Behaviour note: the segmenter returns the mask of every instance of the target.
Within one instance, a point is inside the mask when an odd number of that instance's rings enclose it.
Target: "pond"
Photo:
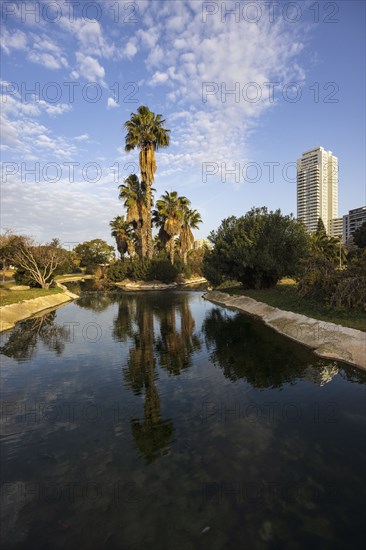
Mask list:
[[[309,351],[241,313],[216,306],[202,299],[201,292],[89,292],[73,303],[23,322],[1,335],[2,369],[2,447],[1,458],[2,486],[2,549],[78,549],[227,550],[250,549],[361,548],[365,540],[364,504],[365,500],[365,373],[341,363],[318,358]]]

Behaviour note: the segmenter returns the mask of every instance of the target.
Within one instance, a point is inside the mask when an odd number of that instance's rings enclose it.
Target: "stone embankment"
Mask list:
[[[265,324],[282,334],[313,349],[318,356],[343,361],[366,370],[366,332],[344,327],[340,325],[310,318],[303,315],[279,309],[245,296],[234,296],[218,291],[212,291],[204,294],[205,299],[223,306],[232,307],[251,315],[258,317],[263,320]]]
[[[197,278],[185,279],[178,283],[176,282],[166,284],[159,281],[143,282],[145,281],[134,281],[127,279],[121,282],[114,283],[115,286],[122,289],[127,291],[140,290],[159,290],[180,289],[181,287],[198,285],[200,284],[207,283],[206,279],[202,277],[195,277]]]
[[[63,293],[53,294],[50,295],[22,301],[22,302],[12,304],[0,307],[0,332],[13,328],[16,323],[31,317],[36,314],[47,310],[51,310],[64,305],[69,302],[79,297],[79,296],[68,291],[66,287],[60,283],[56,283],[63,291]]]

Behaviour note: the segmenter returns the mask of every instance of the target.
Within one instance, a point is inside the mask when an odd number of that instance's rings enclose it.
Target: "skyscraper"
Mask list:
[[[327,151],[322,147],[318,147],[304,153],[297,162],[297,218],[304,223],[308,232],[316,231],[317,227],[318,219],[321,218],[328,233],[330,232],[331,220],[338,217],[338,159],[333,155],[331,151]]]

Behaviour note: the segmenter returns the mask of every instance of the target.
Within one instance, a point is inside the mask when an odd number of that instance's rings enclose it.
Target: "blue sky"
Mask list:
[[[156,199],[166,190],[175,190],[191,199],[192,207],[200,210],[204,223],[195,236],[202,239],[228,215],[242,215],[254,205],[296,214],[295,160],[305,151],[321,144],[339,158],[339,215],[365,204],[365,5],[364,1],[310,2],[206,2],[194,1],[71,2],[43,0],[39,2],[2,2],[2,14],[2,227],[30,234],[42,243],[56,236],[64,243],[77,243],[99,237],[111,242],[108,221],[124,211],[118,197],[118,185],[132,172],[137,172],[137,152],[125,154],[123,124],[141,103],[148,105],[153,112],[162,113],[171,132],[171,147],[157,152]]]

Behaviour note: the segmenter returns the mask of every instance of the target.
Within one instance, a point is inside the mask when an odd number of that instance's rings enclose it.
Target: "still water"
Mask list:
[[[142,549],[160,550],[325,549],[362,548],[365,541],[364,503],[365,499],[365,373],[341,363],[317,358],[312,353],[244,315],[203,301],[200,292],[90,293],[56,311],[23,322],[1,336],[2,368],[2,442],[1,465],[2,497],[2,549]]]

